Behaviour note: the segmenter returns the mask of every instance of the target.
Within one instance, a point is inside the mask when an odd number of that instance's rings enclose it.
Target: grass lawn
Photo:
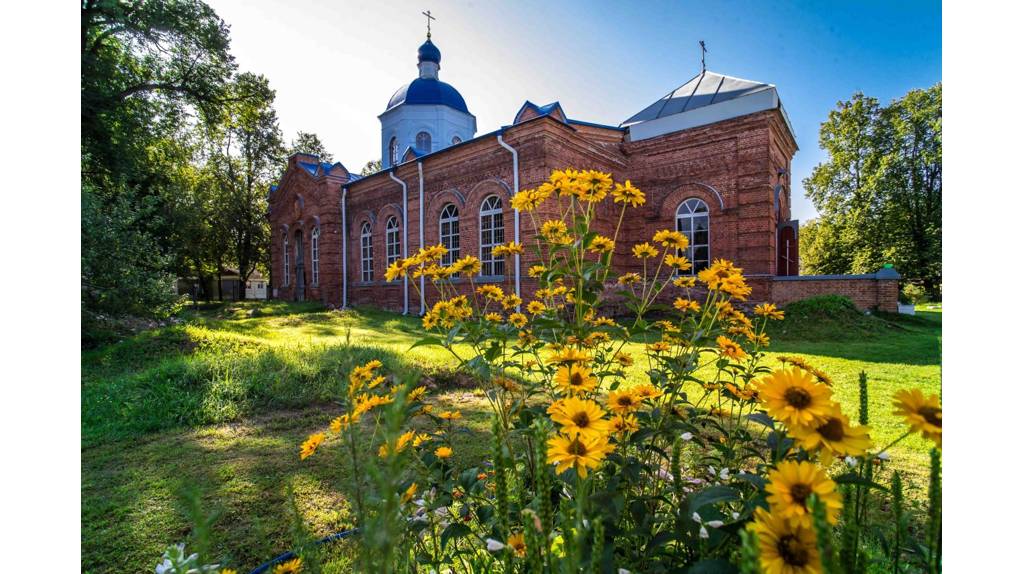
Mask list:
[[[218,513],[214,529],[214,550],[244,572],[289,547],[292,541],[288,488],[293,490],[298,511],[315,535],[326,535],[350,524],[343,488],[346,469],[329,451],[300,463],[297,447],[311,431],[319,430],[341,410],[334,402],[342,379],[353,366],[380,357],[389,368],[414,369],[439,383],[434,402],[463,410],[466,429],[456,444],[456,464],[473,467],[488,455],[489,411],[484,401],[449,370],[455,361],[442,348],[409,347],[423,335],[417,319],[373,310],[325,311],[317,306],[267,302],[224,305],[187,313],[182,323],[145,332],[114,345],[82,353],[82,571],[90,573],[150,572],[166,545],[186,539],[191,525],[176,493],[183,487],[198,487],[206,507]],[[899,388],[919,386],[927,393],[940,392],[941,309],[922,308],[914,316],[845,324],[815,319],[784,325],[774,332],[770,365],[778,354],[798,355],[832,375],[845,412],[856,415],[858,373],[864,369],[869,377],[872,436],[880,445],[898,437],[902,426],[889,414],[892,394]],[[923,491],[927,474],[928,443],[913,436],[891,451],[893,466],[911,474],[910,481]]]

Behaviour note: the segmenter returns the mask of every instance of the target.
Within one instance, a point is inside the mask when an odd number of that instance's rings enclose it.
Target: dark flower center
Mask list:
[[[790,494],[794,501],[795,502],[801,505],[805,505],[806,500],[812,492],[810,485],[799,483],[790,487]]]
[[[827,422],[817,428],[817,432],[828,441],[833,442],[840,442],[845,436],[842,421],[837,418],[829,418]]]
[[[587,449],[585,445],[577,438],[572,441],[569,445],[567,449],[568,453],[575,456],[583,456],[587,454]]]
[[[805,408],[812,403],[812,398],[809,392],[803,388],[795,387],[791,387],[786,390],[784,396],[785,399],[788,404],[798,409]]]
[[[588,415],[584,412],[579,412],[572,417],[572,421],[574,422],[577,427],[583,428],[589,425],[590,420]]]
[[[618,404],[622,406],[630,406],[634,403],[633,402],[632,398],[629,396],[620,396],[618,399]]]
[[[575,387],[576,386],[582,386],[584,383],[584,378],[579,372],[575,372],[570,375],[570,385]]]
[[[941,413],[941,409],[935,407],[925,406],[918,409],[918,413],[929,423],[941,428],[942,424]]]
[[[788,534],[781,537],[777,543],[776,547],[779,555],[787,565],[798,566],[805,566],[809,561],[809,553],[807,549],[794,534]]]

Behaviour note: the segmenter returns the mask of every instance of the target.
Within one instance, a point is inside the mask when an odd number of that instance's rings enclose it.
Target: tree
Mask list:
[[[360,175],[365,176],[374,174],[382,169],[382,160],[372,160],[367,162],[361,170]]]
[[[332,163],[334,157],[327,151],[325,146],[315,133],[299,131],[295,139],[292,140],[287,152],[287,157],[299,153],[303,153],[315,155],[322,161]]]
[[[850,101],[840,102],[821,126],[819,144],[828,154],[828,161],[818,165],[804,182],[805,190],[819,212],[819,218],[804,225],[801,231],[801,255],[805,269],[811,273],[865,273],[875,271],[885,263],[893,263],[908,281],[920,284],[934,297],[938,296],[941,283],[941,83],[925,90],[913,90],[887,106],[881,106],[876,99],[856,93]]]
[[[245,285],[250,275],[268,254],[270,238],[266,215],[268,207],[267,193],[283,153],[282,137],[273,105],[275,94],[265,77],[243,72],[236,78],[229,90],[238,94],[248,94],[247,98],[237,98],[225,106],[218,126],[211,136],[211,150],[209,166],[217,182],[218,192],[214,201],[218,218],[217,225],[223,225],[229,239],[230,257],[238,268],[240,280],[239,293],[244,299]]]

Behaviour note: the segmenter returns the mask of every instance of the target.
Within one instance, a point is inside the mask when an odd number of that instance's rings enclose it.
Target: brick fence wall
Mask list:
[[[796,301],[820,295],[841,295],[849,297],[860,310],[876,310],[894,313],[898,312],[898,289],[900,274],[891,268],[885,268],[876,273],[860,275],[828,275],[782,276],[772,278],[769,299],[776,304],[783,305]]]

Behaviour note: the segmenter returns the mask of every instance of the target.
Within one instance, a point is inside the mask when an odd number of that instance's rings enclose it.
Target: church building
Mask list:
[[[532,263],[527,255],[507,259],[491,255],[492,247],[513,240],[526,244],[533,229],[509,206],[512,195],[542,183],[555,168],[594,169],[610,173],[616,181],[631,180],[648,198],[620,233],[613,262],[624,272],[638,263],[629,255],[634,244],[648,240],[657,229],[675,228],[687,234],[693,274],[718,257],[731,260],[742,269],[754,290],[751,299],[785,302],[821,293],[847,294],[861,307],[896,311],[897,274],[892,269],[861,276],[799,276],[798,223],[791,216],[791,160],[799,147],[775,85],[703,71],[614,127],[571,118],[559,102],[540,105],[526,100],[506,125],[478,135],[476,119],[458,89],[440,79],[442,53],[429,36],[417,52],[418,77],[396,91],[380,115],[382,171],[361,178],[339,163],[329,164],[312,155],[293,154],[279,184],[270,190],[271,260],[271,297],[288,300],[318,300],[332,307],[368,305],[419,315],[432,303],[429,284],[420,296],[408,278],[387,283],[384,272],[391,263],[428,245],[443,244],[449,249],[446,263],[471,253],[484,263],[476,282],[494,282],[528,300],[536,287],[525,271]],[[616,224],[610,212],[603,224],[609,234]]]

